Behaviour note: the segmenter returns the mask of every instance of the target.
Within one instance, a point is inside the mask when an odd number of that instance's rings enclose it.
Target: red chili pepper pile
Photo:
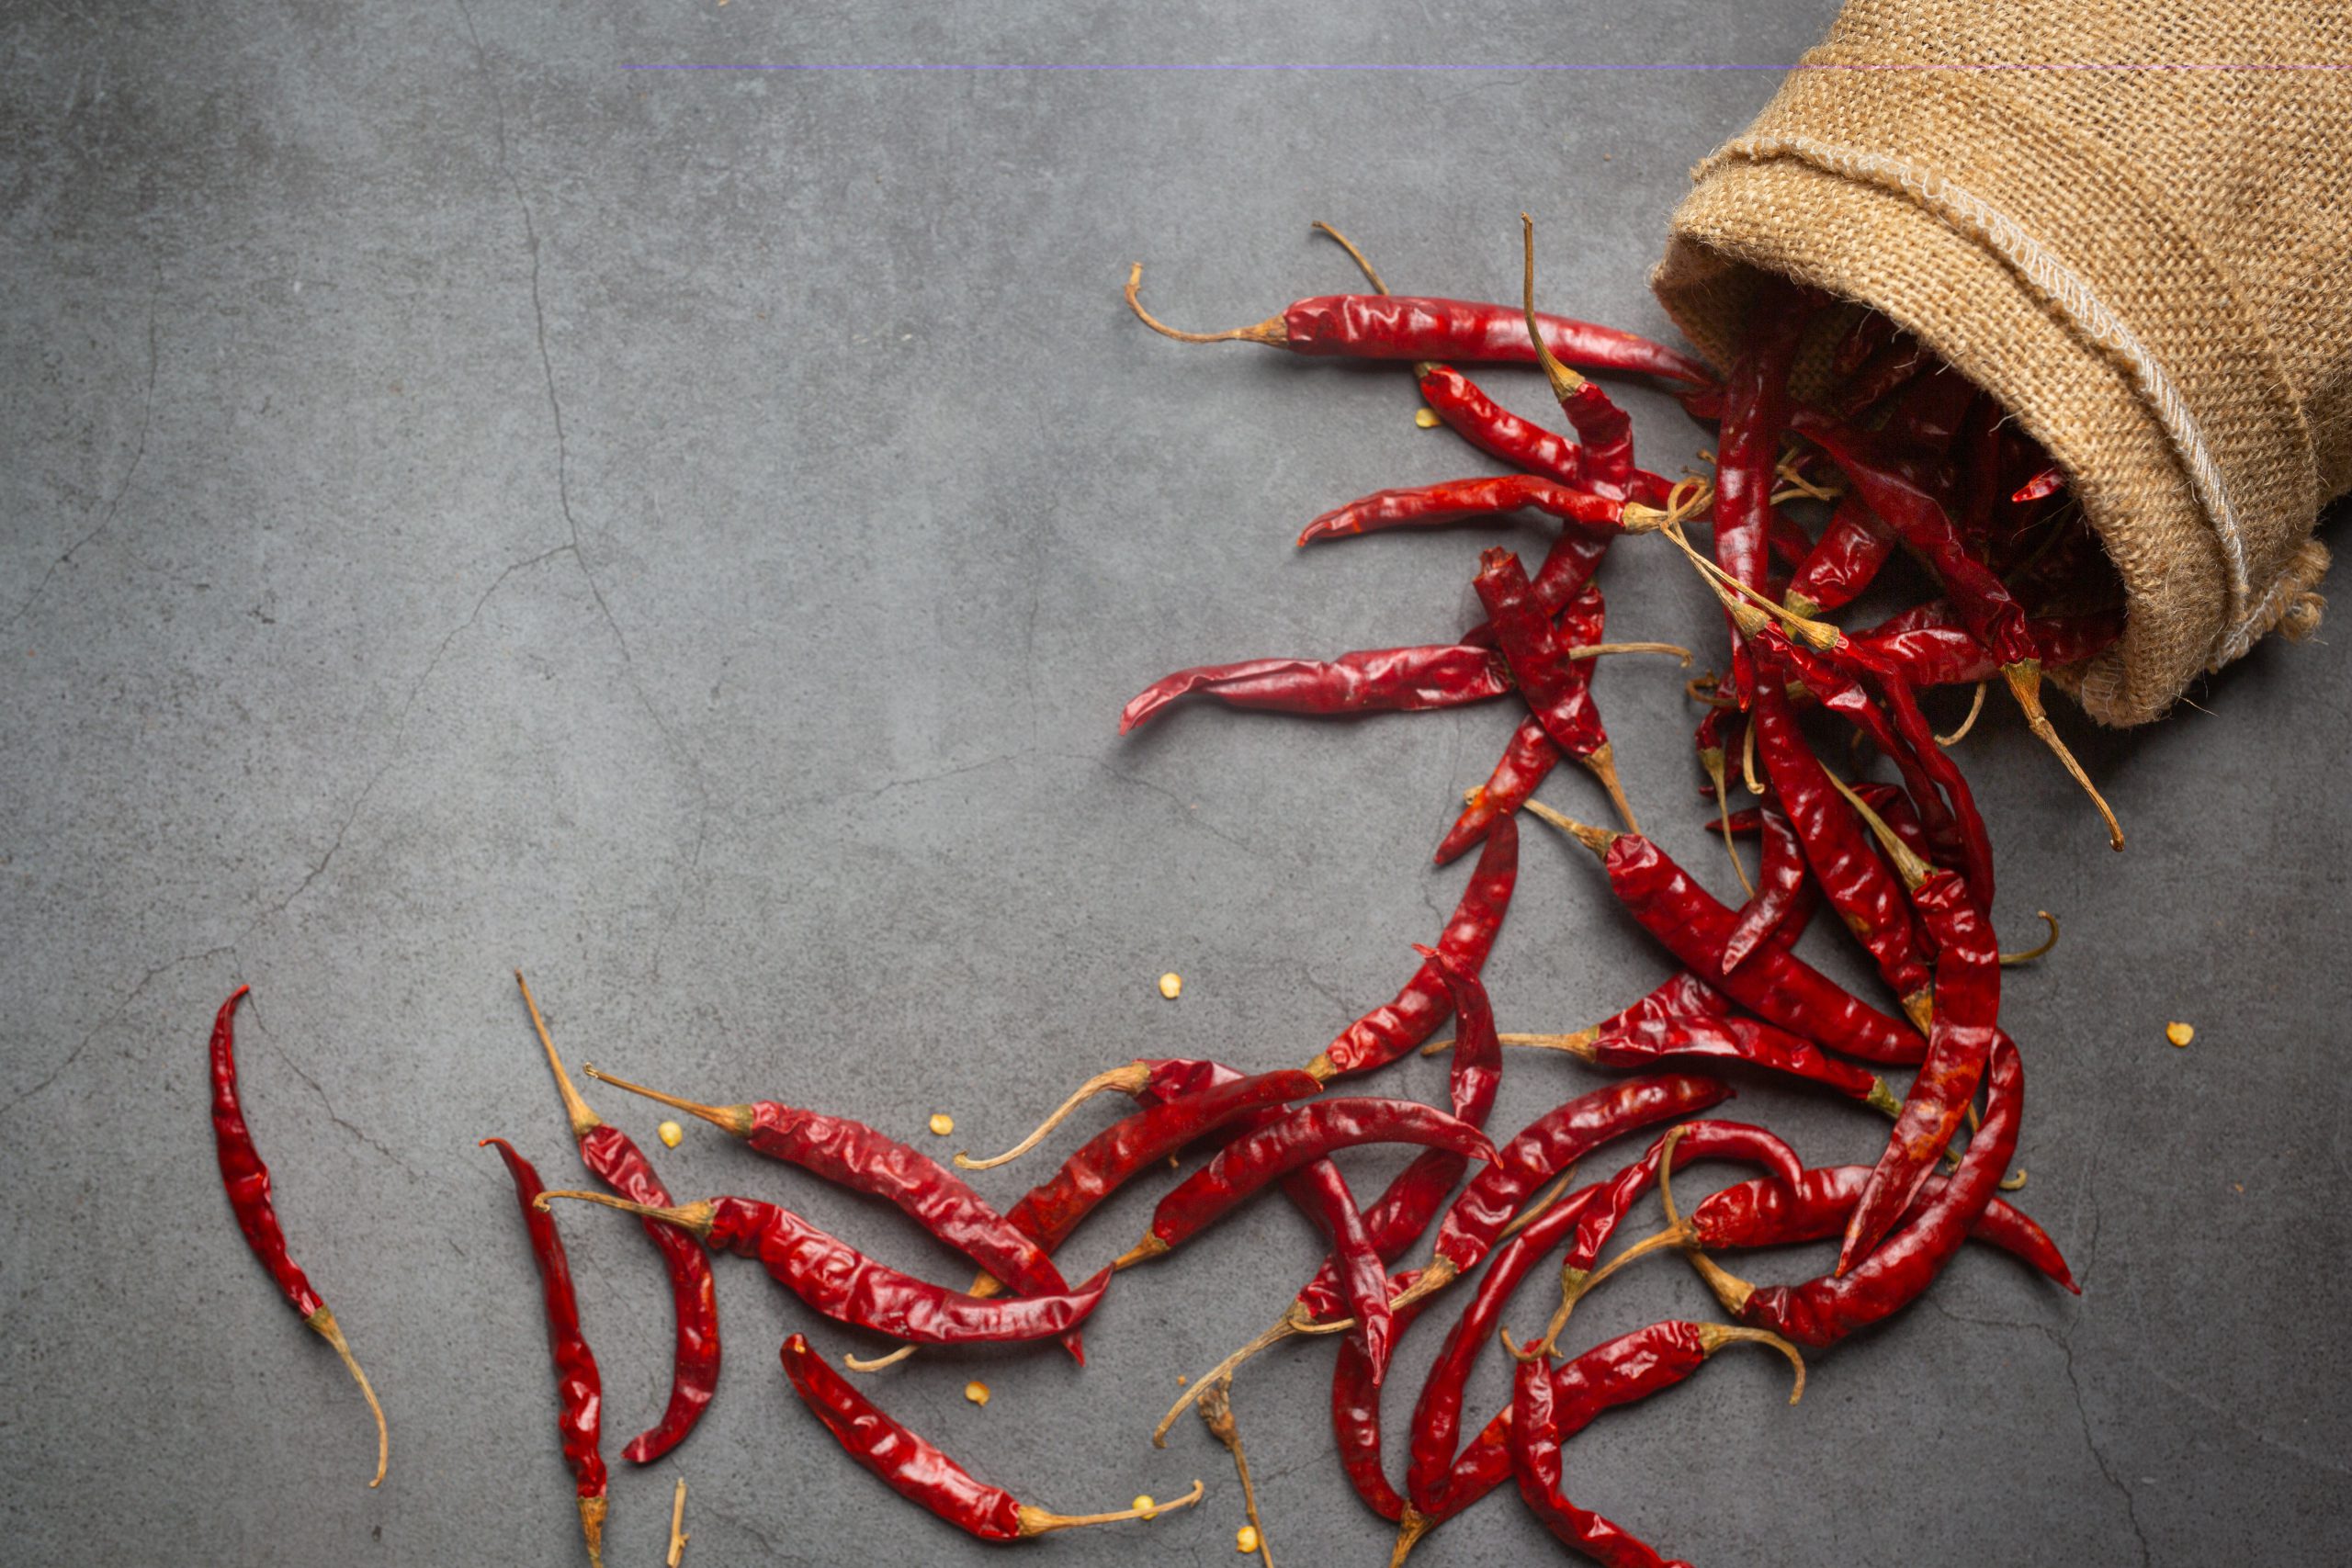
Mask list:
[[[623,1451],[646,1465],[681,1444],[715,1394],[720,1363],[712,1252],[745,1255],[820,1315],[903,1342],[867,1371],[929,1345],[1057,1340],[1084,1365],[1079,1330],[1131,1266],[1171,1252],[1244,1205],[1279,1190],[1313,1220],[1331,1251],[1270,1329],[1193,1384],[1154,1439],[1193,1401],[1249,1480],[1228,1396],[1238,1364],[1281,1339],[1336,1336],[1330,1413],[1340,1469],[1366,1506],[1398,1527],[1395,1558],[1504,1482],[1565,1545],[1608,1565],[1667,1560],[1563,1491],[1562,1444],[1603,1414],[1679,1383],[1727,1343],[1762,1342],[1801,1360],[1914,1302],[1972,1236],[2074,1288],[2055,1244],[1996,1193],[2018,1142],[2022,1055],[2001,1021],[1990,842],[1965,779],[1918,706],[1922,688],[2003,679],[2032,728],[2089,788],[2039,706],[2041,673],[2093,657],[2120,634],[2120,594],[2059,474],[1988,401],[1890,323],[1786,286],[1758,290],[1750,341],[1720,383],[1695,361],[1636,336],[1534,311],[1533,225],[1525,226],[1526,296],[1517,307],[1391,296],[1359,254],[1377,293],[1305,299],[1260,325],[1209,336],[1173,332],[1128,301],[1154,329],[1188,342],[1249,341],[1307,355],[1405,362],[1437,420],[1519,472],[1365,496],[1315,519],[1299,543],[1536,512],[1559,528],[1533,570],[1509,548],[1486,549],[1472,582],[1487,618],[1448,644],[1201,666],[1157,681],[1126,706],[1123,731],[1197,694],[1234,707],[1336,716],[1505,703],[1516,716],[1500,758],[1435,851],[1440,864],[1481,846],[1455,912],[1398,990],[1295,1068],[1147,1058],[1098,1074],[1006,1156],[955,1163],[984,1171],[1035,1145],[1091,1096],[1117,1089],[1136,1103],[1002,1211],[949,1169],[869,1125],[775,1100],[712,1106],[586,1072],[719,1125],[760,1152],[843,1189],[887,1200],[981,1270],[967,1291],[915,1277],[818,1229],[783,1204],[736,1196],[676,1206],[641,1148],[587,1108],[525,989],[583,1163],[614,1194],[554,1190],[502,1139],[543,1287],[560,1400],[560,1433],[592,1560],[605,1517],[600,1389],[548,1200],[579,1198],[634,1213],[660,1251],[674,1303],[675,1354],[668,1409]],[[1700,571],[1726,612],[1724,674],[1697,682],[1699,763],[1746,898],[1725,904],[1639,829],[1594,693],[1595,655],[1670,645],[1607,643],[1598,571],[1617,538],[1655,534],[1653,558]],[[1680,965],[1676,976],[1600,1024],[1568,1034],[1499,1033],[1482,975],[1520,878],[1521,806],[1600,857],[1610,894]],[[889,1416],[795,1333],[781,1351],[789,1385],[849,1456],[905,1498],[979,1539],[1006,1541],[1188,1506],[1204,1492],[1097,1516],[1053,1515],[981,1480]],[[1766,1128],[1702,1117],[1733,1094],[1724,1068],[1813,1085],[1894,1123],[1874,1165],[1813,1165]],[[1666,1321],[1575,1354],[1559,1347],[1577,1301],[1626,1262],[1666,1249],[1686,1256],[1736,1324]],[[213,1034],[214,1118],[233,1211],[290,1302],[349,1359],[331,1316],[287,1257],[235,1097],[229,999]],[[1637,466],[1625,412],[1577,367],[1661,378],[1716,434],[1715,478],[1668,481]],[[1142,1241],[1073,1288],[1057,1256],[1103,1200],[1191,1148],[1204,1159],[1161,1195]],[[1412,1407],[1401,1490],[1384,1454],[1382,1395],[1397,1340],[1464,1276],[1476,1278]],[[1508,1138],[1487,1131],[1509,1045],[1547,1046],[1615,1078],[1581,1089]],[[1900,545],[1935,585],[1920,604],[1850,635],[1821,618],[1868,591]],[[1572,436],[1510,413],[1455,367],[1474,362],[1540,364]],[[1795,1285],[1749,1285],[1711,1254],[1840,1236],[1834,1270]],[[1447,1106],[1328,1086],[1452,1044]],[[1854,994],[1793,951],[1825,904],[1871,962],[1878,994]],[[1562,757],[1574,757],[1604,789],[1623,830],[1585,825],[1532,798]],[[1518,1357],[1510,1403],[1464,1438],[1465,1389],[1488,1341]],[[1559,1307],[1522,1348],[1500,1325],[1514,1288],[1556,1259]],[[1420,1152],[1378,1195],[1360,1198],[1340,1163],[1366,1145],[1413,1145]],[[1679,1213],[1672,1175],[1693,1158],[1734,1162],[1761,1172]],[[1649,1127],[1657,1139],[1613,1177],[1572,1190],[1578,1160]],[[1603,1264],[1617,1230],[1655,1187],[1668,1224]],[[1897,780],[1844,779],[1843,729]],[[1267,1554],[1252,1495],[1241,1546]],[[1738,860],[1743,835],[1761,845],[1755,876]],[[1759,798],[1735,814],[1735,777]],[[1796,515],[1823,502],[1817,533]]]

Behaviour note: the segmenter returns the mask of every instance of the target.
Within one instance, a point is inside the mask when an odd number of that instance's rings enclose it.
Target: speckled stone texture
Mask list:
[[[0,26],[0,1560],[19,1563],[566,1564],[581,1561],[530,1267],[505,1176],[475,1139],[504,1133],[554,1178],[576,1168],[509,968],[526,969],[568,1055],[713,1100],[768,1094],[856,1115],[936,1150],[1000,1147],[1085,1073],[1142,1053],[1295,1065],[1399,981],[1460,886],[1426,852],[1511,727],[1503,709],[1323,724],[1185,708],[1122,743],[1118,705],[1159,673],[1203,660],[1435,640],[1468,623],[1477,548],[1532,526],[1291,549],[1302,520],[1366,490],[1488,469],[1446,434],[1418,432],[1404,375],[1162,342],[1127,318],[1117,290],[1133,258],[1164,316],[1205,329],[1354,281],[1310,218],[1351,230],[1400,288],[1513,298],[1522,206],[1538,216],[1551,305],[1660,331],[1644,280],[1687,169],[1770,95],[1771,72],[1531,73],[1518,62],[1785,63],[1827,25],[1831,3],[1447,6],[1384,1],[1287,18],[1245,4],[902,9],[597,4],[552,6],[14,8]],[[1777,1359],[1741,1353],[1574,1445],[1575,1495],[1696,1563],[2333,1563],[2349,1555],[2345,1181],[2345,660],[2325,639],[2261,650],[2144,734],[2065,729],[2133,834],[2119,858],[2061,773],[1998,705],[1962,751],[2002,846],[2000,924],[2020,941],[2057,909],[2066,942],[2007,991],[2031,1073],[2024,1195],[2086,1280],[2079,1302],[1973,1251],[1917,1311],[1825,1359],[1794,1411]],[[1027,1549],[1042,1561],[1232,1562],[1240,1507],[1226,1456],[1195,1426],[1145,1441],[1170,1397],[1279,1310],[1317,1251],[1296,1216],[1268,1202],[1120,1284],[1089,1330],[1090,1371],[1053,1352],[926,1355],[875,1384],[891,1409],[1032,1501],[1073,1512],[1212,1484],[1198,1511]],[[616,1459],[667,1387],[669,1321],[656,1256],[628,1223],[581,1212],[564,1218],[609,1396],[613,1563],[659,1562],[673,1472],[691,1481],[689,1565],[995,1562],[855,1471],[789,1397],[775,1352],[787,1332],[871,1353],[730,1259],[720,1269],[729,1361],[704,1429],[651,1474]],[[1588,857],[1531,829],[1520,897],[1488,974],[1506,1029],[1576,1027],[1649,985],[1664,963],[1608,906]],[[390,1410],[390,1478],[367,1491],[373,1435],[340,1366],[273,1298],[219,1194],[203,1103],[206,1026],[240,981],[247,1107],[296,1245]],[[1332,1463],[1320,1346],[1270,1355],[1235,1390],[1275,1550],[1287,1564],[1379,1562],[1389,1540]],[[1626,660],[1599,677],[1630,789],[1669,848],[1716,881],[1670,669]],[[942,1280],[964,1269],[899,1220],[695,1128],[659,1164],[676,1190],[771,1196]],[[1445,72],[645,73],[625,62],[1475,63]],[[1634,544],[1606,572],[1615,634],[1701,642],[1720,625],[1689,571]],[[1868,1158],[1881,1122],[1748,1083],[1736,1105],[1822,1161]],[[1554,1549],[1518,1506],[1498,1498],[1423,1545],[1430,1563],[1541,1561]],[[1594,1338],[1707,1303],[1664,1260],[1624,1275],[1577,1319]],[[1494,1124],[1508,1131],[1592,1077],[1549,1060],[1514,1060]],[[1656,391],[1630,389],[1650,465],[1671,471],[1706,438]],[[1132,1241],[1148,1204],[1130,1195],[1071,1244],[1073,1279]],[[1445,1314],[1405,1342],[1389,1409],[1400,1426]],[[655,1113],[601,1089],[594,1103],[650,1144]],[[1054,1155],[980,1179],[1009,1202]],[[1548,798],[1598,817],[1597,791],[1562,776]],[[1415,1061],[1385,1082],[1430,1096],[1442,1072]],[[1539,380],[1491,378],[1532,413]]]

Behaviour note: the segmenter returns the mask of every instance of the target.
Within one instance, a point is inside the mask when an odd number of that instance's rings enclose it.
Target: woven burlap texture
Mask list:
[[[1652,284],[1668,311],[1718,367],[1735,351],[1758,268],[1791,276],[1883,311],[1997,398],[2064,468],[2130,595],[2125,637],[2081,673],[2077,697],[2102,722],[2127,726],[2163,715],[2199,673],[2226,663],[2275,626],[2309,630],[2328,555],[2312,535],[2321,505],[2352,487],[2352,6],[2334,0],[1854,0],[1749,128],[1698,166]]]

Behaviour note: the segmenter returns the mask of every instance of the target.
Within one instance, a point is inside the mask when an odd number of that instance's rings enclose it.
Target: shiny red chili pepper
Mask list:
[[[1485,835],[1498,819],[1512,815],[1529,799],[1560,758],[1561,751],[1542,718],[1531,715],[1517,728],[1487,782],[1470,792],[1465,807],[1434,855],[1438,863],[1446,863]],[[1577,758],[1608,788],[1616,777],[1611,746],[1590,691],[1592,672],[1589,661],[1575,660],[1561,671],[1560,712],[1570,718],[1569,732],[1579,736]],[[1597,644],[1604,635],[1606,604],[1597,586],[1588,583],[1558,614],[1556,635],[1573,646]],[[1538,604],[1544,602],[1541,572],[1532,588]]]
[[[1514,1044],[1542,1043],[1599,1066],[1648,1070],[1666,1064],[1733,1062],[1814,1083],[1893,1116],[1899,1104],[1881,1076],[1824,1054],[1812,1043],[1766,1022],[1746,1018],[1718,1017],[1656,1021],[1622,1032],[1605,1032],[1589,1040],[1578,1035],[1521,1037]]]
[[[1576,526],[1614,533],[1622,526],[1623,502],[1538,476],[1521,474],[1458,479],[1427,486],[1385,490],[1358,499],[1312,519],[1295,541],[1301,547],[1321,540],[1411,527],[1436,526],[1532,510]]]
[[[1754,894],[1739,911],[1733,931],[1724,944],[1722,961],[1725,969],[1736,969],[1760,945],[1768,942],[1783,949],[1791,947],[1803,936],[1819,899],[1819,889],[1811,878],[1800,841],[1786,815],[1775,806],[1753,808],[1725,818],[1724,827],[1731,836],[1752,830],[1761,836],[1763,850]]]
[[[1806,1170],[1802,1161],[1783,1141],[1764,1129],[1743,1123],[1696,1119],[1657,1139],[1642,1156],[1620,1171],[1580,1219],[1567,1246],[1562,1267],[1565,1304],[1572,1304],[1591,1283],[1587,1275],[1634,1204],[1657,1182],[1662,1163],[1670,1158],[1673,1171],[1700,1159],[1737,1160],[1765,1168],[1769,1175],[1757,1179],[1778,1180],[1790,1187],[1802,1183]]]
[[[1494,1147],[1480,1131],[1432,1108],[1408,1100],[1343,1097],[1323,1099],[1302,1106],[1231,1143],[1160,1201],[1145,1238],[1113,1264],[1119,1269],[1166,1253],[1216,1222],[1271,1181],[1345,1147],[1372,1143],[1408,1143],[1444,1148],[1487,1162],[1496,1158]]]
[[[1098,1515],[1065,1516],[1023,1504],[1005,1490],[980,1482],[940,1450],[888,1416],[811,1349],[804,1336],[794,1333],[780,1352],[784,1370],[797,1393],[852,1458],[903,1497],[982,1540],[1002,1541],[1024,1539],[1074,1527],[1153,1517],[1197,1503],[1205,1489],[1198,1481],[1190,1495],[1165,1502]]]
[[[1351,1023],[1305,1069],[1320,1079],[1385,1066],[1426,1042],[1450,1012],[1452,1004],[1443,979],[1426,960],[1395,998]],[[1453,916],[1435,946],[1467,974],[1481,972],[1510,904],[1517,878],[1519,838],[1514,818],[1499,817],[1487,833],[1484,848]]]
[[[1864,948],[1914,1025],[1925,1031],[1932,1007],[1930,973],[1916,937],[1911,908],[1903,887],[1800,732],[1794,713],[1782,690],[1769,681],[1755,694],[1752,713],[1759,761],[1770,781],[1773,793],[1795,829],[1816,883],[1849,931]]]
[[[1855,635],[1853,639],[1869,656],[1901,671],[1914,686],[1972,684],[1999,677],[1996,658],[1966,628],[1949,619],[1916,617],[1896,630],[1880,626]],[[2044,667],[2060,667],[2083,662],[2111,647],[2121,636],[2123,617],[2120,608],[2095,613],[2028,621],[2027,631]]]
[[[2063,468],[2053,463],[2041,468],[2016,490],[2008,498],[2014,502],[2022,504],[2037,501],[2056,493],[2064,488],[2067,482]]]
[[[1577,757],[1601,779],[1623,819],[1634,821],[1608,752],[1608,739],[1591,698],[1589,671],[1577,671],[1567,645],[1535,602],[1529,579],[1514,552],[1499,547],[1484,551],[1475,586],[1487,613],[1510,674],[1531,713],[1559,750]]]
[[[248,1245],[302,1321],[334,1348],[357,1383],[379,1428],[379,1461],[370,1487],[380,1484],[389,1462],[388,1429],[381,1407],[331,1310],[291,1258],[273,1204],[271,1177],[254,1145],[242,1110],[234,1056],[233,1014],[250,987],[241,985],[218,1010],[209,1046],[211,1113],[219,1168],[232,1211]]]
[[[1851,491],[1839,499],[1821,536],[1795,570],[1781,602],[1793,612],[1808,618],[1844,607],[1869,587],[1897,542],[1892,530],[1877,518],[1859,494]]]
[[[1904,1227],[1849,1272],[1792,1286],[1755,1287],[1726,1273],[1699,1250],[1689,1254],[1727,1310],[1743,1323],[1778,1333],[1802,1345],[1826,1347],[1902,1309],[1925,1291],[1984,1214],[2016,1148],[2022,1098],[2022,1066],[2015,1045],[2004,1035],[1996,1041],[1985,1077],[1987,1109],[1957,1171]]]
[[[1712,1249],[1752,1248],[1814,1242],[1842,1235],[1870,1177],[1871,1168],[1857,1165],[1810,1169],[1793,1185],[1776,1177],[1760,1177],[1719,1190],[1695,1206],[1686,1219],[1689,1241]],[[2008,1252],[2075,1294],[2081,1292],[2055,1243],[2035,1221],[1996,1196],[1969,1230],[1970,1238]],[[1913,1202],[1912,1216],[1941,1194],[1944,1179],[1931,1176]]]
[[[503,1138],[488,1138],[478,1146],[495,1146],[510,1171],[542,1285],[549,1348],[557,1374],[560,1408],[559,1430],[563,1456],[575,1479],[578,1511],[591,1562],[601,1565],[602,1533],[608,1508],[606,1470],[600,1452],[602,1391],[598,1365],[582,1333],[568,1258],[551,1215],[540,1205],[545,1190],[534,1168]]]
[[[650,1463],[676,1446],[691,1432],[714,1396],[721,1359],[714,1276],[705,1249],[673,1227],[644,1220],[642,1229],[662,1253],[670,1283],[675,1326],[672,1388],[662,1416],[624,1447],[624,1457],[638,1464]],[[649,1206],[666,1207],[673,1201],[637,1144],[594,1112],[570,1079],[528,987],[518,970],[516,979],[550,1066],[584,1167],[620,1196]]]
[[[1112,1276],[1107,1268],[1068,1293],[991,1300],[946,1290],[874,1261],[782,1206],[738,1197],[723,1197],[674,1207],[653,1208],[591,1192],[558,1190],[542,1194],[538,1201],[560,1197],[593,1202],[683,1227],[712,1248],[759,1260],[769,1274],[814,1309],[842,1323],[917,1343],[953,1344],[1032,1339],[1060,1335],[1088,1317],[1099,1303]]]
[[[1606,1517],[1575,1505],[1562,1492],[1561,1437],[1555,1410],[1549,1355],[1521,1363],[1515,1371],[1511,1440],[1513,1471],[1522,1500],[1555,1538],[1610,1568],[1690,1568],[1679,1560],[1670,1563],[1637,1538]]]
[[[1137,299],[1141,268],[1136,265],[1127,287],[1127,299],[1136,314],[1158,333],[1186,342],[1247,341],[1305,355],[1390,360],[1511,364],[1532,363],[1536,352],[1519,307],[1436,298],[1380,295],[1322,296],[1295,301],[1280,314],[1251,326],[1215,334],[1186,333],[1168,327],[1144,311]],[[1695,386],[1713,381],[1705,366],[1674,350],[1633,333],[1549,314],[1539,317],[1544,344],[1559,358],[1579,367],[1652,374]]]
[[[1284,1190],[1319,1228],[1333,1250],[1323,1266],[1334,1283],[1336,1298],[1355,1323],[1349,1334],[1365,1354],[1374,1383],[1382,1382],[1394,1347],[1395,1332],[1387,1269],[1349,1186],[1334,1162],[1328,1159],[1314,1162],[1283,1179]]]
[[[1701,977],[1767,1021],[1833,1050],[1879,1063],[1912,1065],[1925,1055],[1926,1043],[1910,1029],[1863,1003],[1792,954],[1770,946],[1755,952],[1737,970],[1724,972],[1720,955],[1736,919],[1649,840],[1575,823],[1538,805],[1533,809],[1600,855],[1617,897],[1640,923]]]
[[[1387,1479],[1384,1465],[1380,1385],[1371,1378],[1368,1358],[1352,1337],[1342,1342],[1334,1364],[1330,1404],[1334,1439],[1343,1471],[1359,1497],[1378,1516],[1396,1522],[1407,1516],[1407,1502]],[[1395,1322],[1399,1335],[1419,1317],[1429,1303],[1425,1300],[1408,1302],[1395,1309]],[[1404,1274],[1396,1281],[1408,1287],[1413,1276]]]
[[[1120,733],[1128,733],[1182,697],[1204,694],[1230,707],[1319,716],[1338,716],[1374,711],[1414,711],[1465,705],[1507,694],[1512,683],[1502,659],[1491,649],[1466,646],[1431,646],[1350,652],[1329,661],[1277,658],[1192,668],[1160,678],[1129,702],[1121,714]]]
[[[1500,406],[1458,369],[1443,364],[1423,363],[1414,367],[1419,387],[1426,405],[1450,428],[1476,448],[1527,472],[1549,478],[1567,486],[1608,493],[1588,472],[1586,448]],[[1658,475],[1634,469],[1629,496],[1651,505],[1662,505],[1672,487]]]
[[[1726,387],[1713,508],[1716,562],[1736,581],[1758,592],[1766,588],[1770,519],[1781,443],[1788,415],[1787,378],[1800,337],[1811,317],[1791,287],[1774,278],[1762,288],[1751,310],[1751,336],[1736,359]],[[1752,681],[1749,656],[1735,629],[1731,683],[1735,694],[1748,690]]]
[[[997,1211],[951,1171],[921,1152],[861,1122],[767,1100],[713,1107],[662,1093],[602,1072],[592,1065],[582,1069],[594,1077],[718,1125],[763,1155],[797,1166],[838,1186],[883,1198],[932,1235],[1026,1298],[1067,1296],[1070,1288],[1042,1246]],[[1083,1346],[1071,1335],[1063,1341],[1074,1358],[1084,1364]]]

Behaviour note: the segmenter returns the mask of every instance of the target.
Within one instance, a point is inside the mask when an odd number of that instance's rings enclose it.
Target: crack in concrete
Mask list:
[[[233,952],[236,942],[232,942],[169,960],[148,970],[109,1014],[91,1028],[58,1065],[44,1077],[10,1100],[5,1107],[0,1107],[0,1118],[8,1115],[57,1082],[71,1068],[97,1036],[119,1021],[130,1007],[155,979],[177,966]]]
[[[155,263],[146,331],[149,366],[140,425],[130,462],[99,521],[75,540],[51,563],[8,624],[13,626],[31,612],[58,570],[71,562],[75,554],[113,525],[144,456],[152,425],[154,398],[159,375],[158,326],[161,283],[160,263]]]
[[[402,1170],[413,1180],[422,1181],[425,1179],[389,1146],[379,1142],[363,1128],[340,1115],[322,1085],[289,1054],[276,1044],[261,1018],[258,998],[249,995],[246,1005],[250,1010],[252,1030],[271,1051],[318,1100],[330,1122]]]

